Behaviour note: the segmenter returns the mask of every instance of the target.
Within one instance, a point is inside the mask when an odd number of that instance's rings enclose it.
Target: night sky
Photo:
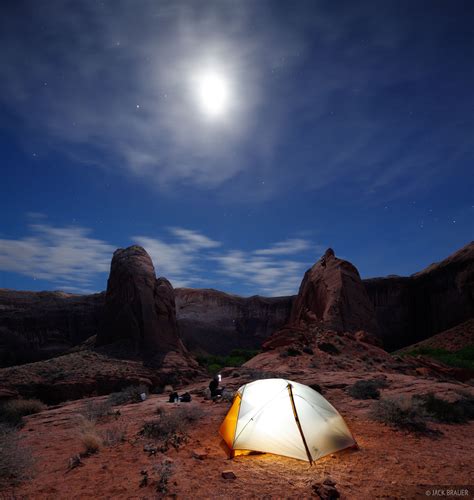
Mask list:
[[[355,264],[364,278],[392,274],[407,275],[445,257],[474,238],[474,1],[286,1],[94,1],[2,0],[0,7],[0,287],[31,290],[61,290],[79,293],[104,290],[113,250],[136,243],[143,245],[153,258],[157,274],[168,277],[175,286],[210,287],[245,295],[295,294],[305,271],[328,247]]]

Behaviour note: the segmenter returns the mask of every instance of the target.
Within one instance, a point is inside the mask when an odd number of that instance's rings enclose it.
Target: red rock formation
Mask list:
[[[189,349],[208,352],[212,354],[222,354],[230,352],[233,348],[256,349],[260,348],[262,342],[288,321],[294,297],[276,297],[268,298],[257,296],[246,298],[210,289],[177,288],[175,292],[178,323],[181,337]]]
[[[293,306],[290,318],[290,324],[308,324],[317,323],[336,331],[353,331],[362,330],[372,333],[377,333],[377,327],[374,308],[369,299],[357,269],[350,263],[336,257],[332,249],[328,249],[322,258],[306,272]]]
[[[52,357],[67,351],[72,347],[97,334],[102,312],[105,294],[81,295],[76,295],[59,292],[32,292],[0,289],[0,366],[7,366],[36,361]]]
[[[388,350],[395,350],[427,338],[474,317],[474,243],[473,241],[441,262],[429,266],[424,270],[409,277],[390,276],[385,278],[376,278],[364,280],[365,288],[376,311],[380,337]]]
[[[105,300],[103,320],[97,339],[98,346],[116,343],[124,339],[136,352],[140,352],[149,357],[163,356],[170,351],[185,352],[178,335],[178,329],[176,320],[174,291],[169,281],[164,278],[156,279],[154,267],[150,257],[142,247],[135,246],[124,249],[119,249],[114,252]]]

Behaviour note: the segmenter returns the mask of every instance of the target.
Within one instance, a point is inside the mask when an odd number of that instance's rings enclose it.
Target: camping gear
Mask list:
[[[220,433],[231,452],[231,456],[248,453],[254,451],[270,453],[312,462],[328,454],[356,445],[354,437],[340,414],[324,397],[306,385],[283,379],[275,378],[254,381],[239,388],[235,396],[231,407],[220,427]]]
[[[191,402],[191,396],[189,392],[185,392],[185,393],[181,395],[179,399],[180,399],[181,402]]]

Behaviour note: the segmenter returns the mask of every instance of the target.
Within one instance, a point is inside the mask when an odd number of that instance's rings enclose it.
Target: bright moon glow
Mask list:
[[[209,72],[202,75],[197,79],[197,89],[200,107],[205,114],[211,117],[217,117],[223,115],[229,104],[229,86],[227,80],[217,73],[213,73]]]

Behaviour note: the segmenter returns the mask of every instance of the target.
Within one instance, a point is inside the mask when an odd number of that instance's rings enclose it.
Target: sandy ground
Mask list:
[[[307,498],[313,495],[312,485],[328,477],[335,481],[342,498],[353,499],[390,498],[427,498],[424,492],[434,486],[474,484],[474,461],[473,457],[474,423],[459,425],[429,424],[443,433],[437,437],[415,435],[395,430],[370,420],[367,414],[373,402],[353,400],[340,388],[326,389],[325,397],[337,407],[346,420],[360,446],[360,450],[347,450],[322,458],[313,466],[297,460],[266,454],[245,456],[229,460],[217,430],[228,409],[229,403],[213,403],[196,394],[191,403],[169,404],[165,395],[153,395],[143,403],[122,405],[119,418],[109,417],[95,425],[101,430],[119,425],[126,430],[127,441],[111,447],[102,447],[99,452],[82,460],[83,465],[68,471],[69,459],[82,450],[79,415],[88,400],[71,402],[30,417],[21,432],[24,444],[30,448],[36,461],[36,471],[33,479],[3,493],[3,498],[61,499],[96,498],[152,499],[167,496],[186,499],[191,498]],[[188,440],[184,446],[151,456],[143,450],[144,445],[154,442],[137,434],[143,422],[154,418],[158,407],[177,412],[180,407],[199,407],[203,414],[198,421],[187,426]],[[428,388],[448,398],[461,388],[458,384],[391,375],[389,388],[382,391],[389,395],[423,393]],[[172,460],[172,471],[167,494],[156,492],[157,476],[153,468],[167,457]],[[328,385],[342,383],[343,373],[320,374],[320,383]],[[225,480],[220,476],[224,470],[233,470],[236,480]],[[205,451],[207,455],[203,460],[192,457],[195,450]],[[139,487],[145,469],[149,477],[148,486]],[[235,389],[242,381],[236,379],[231,381]],[[192,390],[200,389],[197,385],[188,388]]]

